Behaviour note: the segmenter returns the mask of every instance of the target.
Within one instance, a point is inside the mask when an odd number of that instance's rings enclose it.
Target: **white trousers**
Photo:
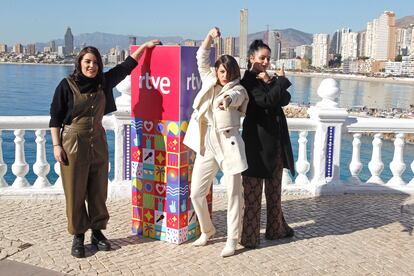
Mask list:
[[[212,142],[213,150],[207,145],[204,156],[197,155],[195,161],[192,174],[191,191],[191,197],[192,203],[200,224],[201,232],[206,233],[210,232],[214,227],[209,214],[207,201],[206,197],[209,192],[214,178],[219,168],[221,169],[222,153],[216,151],[220,151],[218,145],[214,142],[219,142],[214,138],[207,142]],[[227,189],[228,204],[227,209],[227,239],[238,239],[241,232],[242,218],[244,203],[241,173],[233,175],[229,175],[224,172],[222,183],[226,185]]]

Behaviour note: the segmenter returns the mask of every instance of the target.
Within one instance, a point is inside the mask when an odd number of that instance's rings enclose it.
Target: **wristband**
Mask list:
[[[55,146],[61,146],[61,144],[55,144],[57,145],[52,145]]]

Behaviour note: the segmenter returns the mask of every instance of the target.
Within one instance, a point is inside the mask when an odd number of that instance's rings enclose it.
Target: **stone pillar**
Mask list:
[[[337,83],[334,79],[329,78],[322,81],[317,91],[318,95],[323,99],[315,105],[309,108],[308,113],[311,119],[316,121],[318,124],[315,134],[313,149],[313,158],[312,162],[313,168],[313,173],[311,179],[315,195],[326,193],[333,193],[340,188],[340,181],[339,177],[340,173],[340,157],[342,128],[343,124],[348,116],[346,109],[338,107],[337,99],[341,93]]]
[[[115,139],[114,156],[114,179],[109,186],[109,197],[114,198],[120,197],[127,198],[131,198],[130,167],[130,134],[129,136],[131,117],[130,109],[131,99],[131,79],[129,75],[115,87],[121,93],[120,97],[116,98],[117,111],[113,113]]]

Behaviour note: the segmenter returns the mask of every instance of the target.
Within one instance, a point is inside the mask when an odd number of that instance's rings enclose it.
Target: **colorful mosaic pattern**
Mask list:
[[[131,123],[131,167],[132,189],[132,206],[133,210],[132,227],[133,233],[143,236],[179,244],[196,237],[200,233],[198,223],[190,198],[190,175],[192,171],[194,154],[182,145],[183,136],[178,132],[169,131],[163,136],[164,126],[168,129],[175,129],[183,125],[187,126],[189,122],[169,121],[162,121],[152,122],[136,118]],[[154,131],[150,126],[158,125],[164,125]],[[212,199],[211,194],[208,198],[210,209]]]

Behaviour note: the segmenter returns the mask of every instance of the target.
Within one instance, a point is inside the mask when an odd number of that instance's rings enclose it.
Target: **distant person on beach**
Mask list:
[[[94,47],[89,46],[82,49],[76,59],[74,72],[62,80],[56,88],[50,110],[51,118],[49,124],[53,141],[54,157],[60,164],[62,181],[66,200],[66,211],[68,223],[68,232],[74,236],[71,251],[72,257],[85,258],[84,235],[88,229],[92,229],[91,242],[99,250],[107,251],[111,249],[111,245],[101,231],[106,228],[109,217],[106,205],[108,182],[108,149],[105,130],[102,125],[102,119],[104,115],[116,110],[112,89],[128,75],[137,66],[139,58],[146,49],[153,48],[160,41],[152,40],[143,44],[122,63],[104,73],[102,60],[99,51]]]
[[[255,248],[260,242],[260,221],[263,181],[265,186],[266,205],[267,211],[266,239],[272,240],[295,235],[293,229],[289,227],[284,218],[281,203],[281,184],[283,168],[287,168],[295,175],[292,151],[286,118],[282,108],[290,102],[291,96],[286,89],[291,85],[290,81],[286,78],[283,66],[275,76],[269,76],[266,70],[270,64],[270,57],[271,51],[268,45],[259,40],[254,40],[248,49],[248,67],[240,83],[246,88],[250,99],[243,125],[242,137],[245,143],[248,169],[242,173],[245,205],[241,243],[245,248]]]
[[[210,50],[213,39],[220,37],[220,29],[212,28],[208,33],[197,52],[197,65],[203,84],[194,101],[193,105],[194,111],[191,118],[184,141],[186,145],[197,153],[192,174],[191,193],[191,199],[200,224],[202,234],[192,245],[197,246],[205,246],[207,242],[216,232],[209,213],[206,197],[210,190],[213,179],[220,168],[224,175],[222,181],[227,188],[228,203],[227,214],[227,242],[221,253],[222,257],[234,255],[240,233],[243,202],[241,178],[241,174],[247,167],[243,141],[239,132],[240,124],[240,117],[245,113],[248,102],[248,96],[246,90],[240,84],[240,69],[235,59],[228,55],[222,55],[215,61],[214,68],[210,68]]]

